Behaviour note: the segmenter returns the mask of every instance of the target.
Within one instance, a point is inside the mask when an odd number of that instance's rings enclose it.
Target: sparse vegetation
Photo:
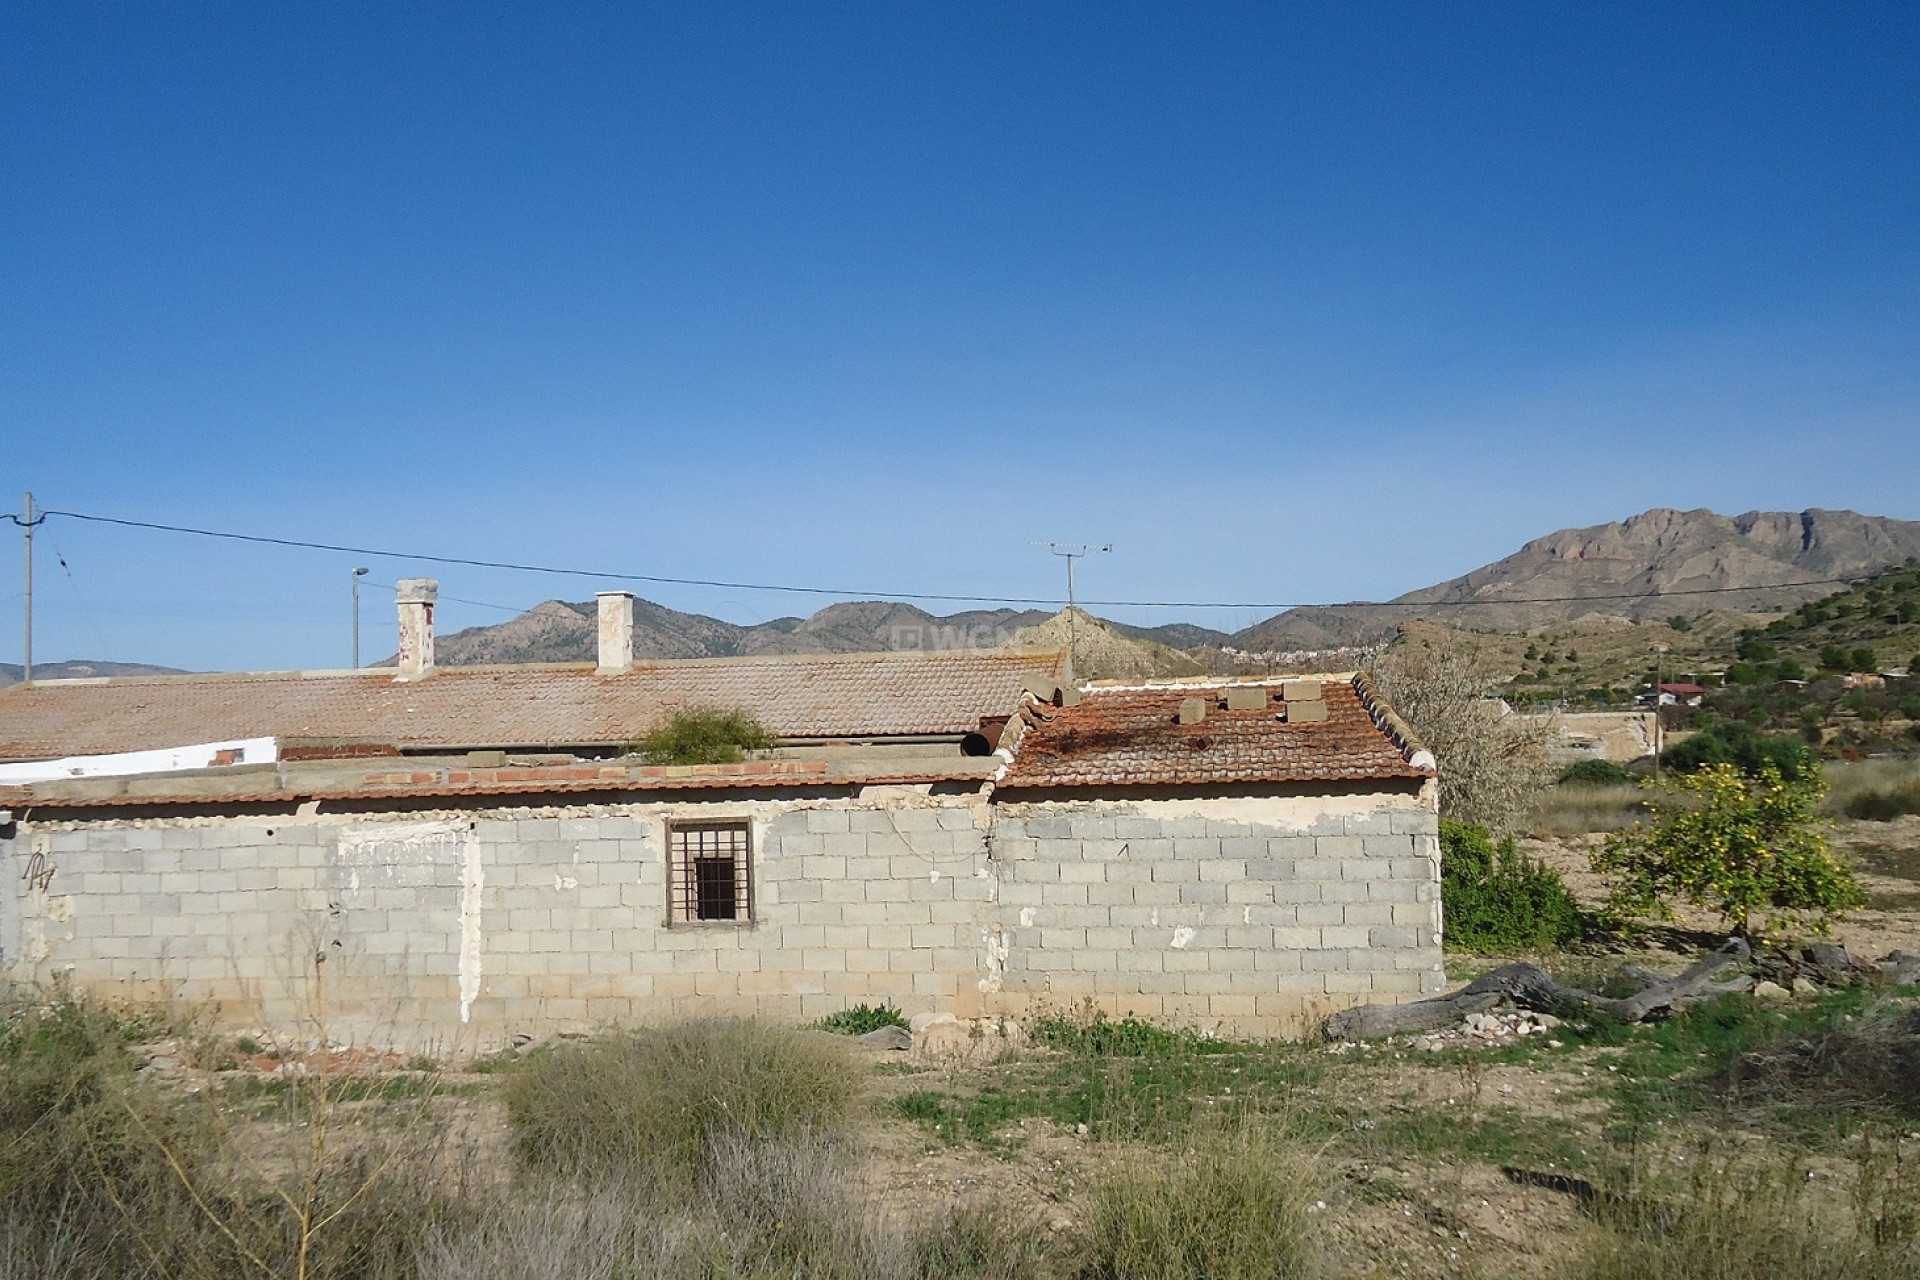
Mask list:
[[[623,1182],[667,1181],[688,1184],[712,1172],[705,1165],[717,1143],[777,1139],[806,1133],[825,1138],[844,1129],[858,1094],[858,1077],[847,1053],[830,1041],[749,1020],[712,1019],[605,1035],[587,1042],[560,1044],[534,1057],[509,1078],[505,1098],[518,1152],[525,1165],[568,1176]]]
[[[1041,1194],[935,1191],[915,1199],[920,1173],[882,1191],[862,1125],[859,1070],[841,1047],[817,1033],[714,1020],[532,1049],[484,1087],[512,1098],[514,1136],[573,1134],[572,1156],[480,1170],[439,1120],[391,1122],[442,1096],[369,1079],[236,1076],[209,1098],[142,1082],[126,1046],[159,1033],[153,1024],[81,1003],[15,1011],[0,1036],[7,1124],[43,1124],[77,1082],[130,1118],[119,1148],[135,1158],[106,1197],[85,1201],[95,1147],[80,1140],[62,1198],[44,1199],[31,1179],[48,1149],[0,1144],[0,1279],[266,1276],[336,1280],[629,1280],[987,1280],[1428,1274],[1725,1280],[1910,1276],[1920,1215],[1913,1160],[1876,1125],[1912,1126],[1920,1027],[1909,1001],[1855,989],[1791,1006],[1728,996],[1650,1026],[1573,1020],[1545,1039],[1424,1054],[1385,1044],[1342,1058],[1308,1045],[1243,1043],[1091,1012],[1034,1018],[1034,1054],[905,1082],[879,1111],[879,1124],[914,1123],[943,1153],[1026,1161],[1008,1185],[1043,1175]],[[1503,1264],[1447,1199],[1446,1180],[1499,1165],[1581,1194],[1590,1226],[1531,1231],[1525,1258]],[[352,1136],[319,1176],[323,1226],[301,1265],[296,1214],[278,1194],[309,1131],[292,1118],[331,1099],[334,1131]],[[1519,1109],[1506,1083],[1553,1080],[1551,1106]],[[605,1102],[637,1089],[656,1116],[640,1121]],[[1100,1144],[1097,1158],[1062,1157],[1061,1137]],[[1436,1266],[1408,1268],[1405,1250],[1425,1247]],[[1470,1179],[1469,1204],[1498,1191]]]
[[[1892,757],[1874,760],[1837,762],[1823,771],[1832,785],[1825,807],[1830,814],[1858,820],[1885,822],[1905,814],[1920,813],[1920,757]]]
[[[777,745],[775,736],[745,711],[711,708],[679,710],[633,745],[632,752],[652,765],[689,765],[737,763]]]
[[[1623,829],[1646,816],[1648,793],[1637,783],[1629,785],[1604,786],[1594,785],[1567,785],[1550,788],[1541,795],[1526,820],[1527,829],[1536,836],[1575,836]]]

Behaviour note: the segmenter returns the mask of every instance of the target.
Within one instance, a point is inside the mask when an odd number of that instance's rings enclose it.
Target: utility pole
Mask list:
[[[1653,646],[1654,660],[1653,715],[1654,776],[1656,783],[1660,781],[1662,774],[1661,751],[1662,747],[1661,674],[1661,655],[1666,652],[1666,646],[1657,644]]]
[[[354,567],[351,572],[352,600],[352,668],[357,670],[360,666],[360,579],[369,573],[369,567]]]
[[[1069,657],[1067,677],[1070,683],[1076,678],[1077,662],[1077,608],[1075,590],[1075,561],[1095,552],[1107,553],[1113,550],[1112,544],[1097,545],[1080,543],[1050,542],[1033,542],[1033,546],[1047,548],[1052,554],[1065,558],[1067,571],[1069,632]]]

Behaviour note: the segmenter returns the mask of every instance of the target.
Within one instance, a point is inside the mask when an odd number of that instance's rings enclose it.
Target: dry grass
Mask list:
[[[1823,1188],[1800,1161],[1789,1159],[1743,1164],[1724,1154],[1705,1154],[1689,1166],[1642,1173],[1630,1194],[1602,1198],[1594,1207],[1599,1229],[1559,1274],[1567,1280],[1910,1280],[1920,1273],[1920,1180],[1913,1162],[1891,1147],[1863,1152],[1844,1188]]]
[[[1638,786],[1603,786],[1576,784],[1562,784],[1541,790],[1532,810],[1522,825],[1536,838],[1565,837],[1619,830],[1647,817],[1646,792]]]
[[[1744,1103],[1880,1110],[1908,1119],[1920,1118],[1920,1007],[1905,1003],[1890,1003],[1843,1024],[1831,1025],[1750,1052],[1730,1065],[1725,1084],[1730,1097]]]
[[[562,1044],[536,1056],[509,1079],[505,1097],[518,1151],[527,1166],[563,1176],[688,1183],[700,1177],[702,1164],[717,1143],[779,1138],[805,1133],[828,1138],[843,1129],[861,1092],[861,1077],[847,1048],[823,1033],[796,1032],[745,1019],[707,1019],[603,1036],[582,1044]]]
[[[904,1221],[878,1212],[859,1187],[852,1156],[843,1144],[799,1136],[758,1141],[719,1140],[708,1156],[709,1185],[696,1197],[667,1198],[604,1185],[592,1191],[556,1183],[545,1195],[501,1205],[476,1226],[435,1234],[420,1250],[419,1280],[543,1280],[551,1276],[598,1280],[785,1280],[797,1276],[830,1280],[1006,1280],[1049,1275],[1056,1270],[1046,1235],[1033,1220],[1001,1207],[960,1204],[929,1221]]]
[[[1884,821],[1901,814],[1920,813],[1920,757],[1892,757],[1857,761],[1840,761],[1827,765],[1822,773],[1830,789],[1823,808],[1831,816]]]
[[[1221,1280],[1283,1280],[1327,1274],[1326,1258],[1313,1233],[1317,1180],[1304,1153],[1285,1147],[1265,1131],[1251,1128],[1205,1138],[1188,1152],[1122,1168],[1093,1189],[1086,1256],[1081,1274],[1091,1280],[1188,1280],[1191,1276]]]

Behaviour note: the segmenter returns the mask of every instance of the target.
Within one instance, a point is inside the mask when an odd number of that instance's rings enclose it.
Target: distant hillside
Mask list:
[[[1077,633],[1071,636],[1076,653],[1076,675],[1083,679],[1130,679],[1205,674],[1208,668],[1189,654],[1150,640],[1135,638],[1110,623],[1076,609]],[[1044,649],[1066,648],[1071,637],[1067,610],[1062,612],[1017,633],[1013,639],[1017,646]]]
[[[44,663],[35,662],[34,675],[36,681],[44,680],[120,676],[183,674],[181,669],[149,664],[101,661],[83,661],[76,660]],[[19,682],[24,672],[20,664],[0,663],[0,686]]]
[[[1217,647],[1228,643],[1232,639],[1229,633],[1189,623],[1175,623],[1146,627],[1109,620],[1102,620],[1107,625],[1125,636],[1183,650],[1207,647]]]
[[[646,600],[635,600],[634,654],[642,658],[718,657],[781,653],[853,652],[996,647],[1007,645],[1019,629],[1046,621],[1051,615],[1041,611],[989,610],[937,616],[909,605],[884,602],[836,602],[805,619],[785,618],[747,627],[702,615],[677,612]],[[436,639],[436,661],[452,666],[498,663],[591,661],[596,653],[596,604],[547,601],[504,623],[464,629]]]
[[[1846,590],[1803,605],[1760,629],[1745,633],[1729,659],[1758,663],[1762,669],[1777,657],[1799,663],[1806,671],[1920,669],[1920,563],[1910,562],[1892,568]],[[1827,660],[1843,653],[1846,659],[1842,664]]]
[[[1323,647],[1378,639],[1409,618],[1428,618],[1456,628],[1517,632],[1565,623],[1587,616],[1659,619],[1714,610],[1775,614],[1835,591],[1836,579],[1856,578],[1920,554],[1920,522],[1861,515],[1852,511],[1754,512],[1730,518],[1705,510],[1653,509],[1622,522],[1559,531],[1528,543],[1516,553],[1455,579],[1405,594],[1382,606],[1294,609],[1248,628],[1231,638],[1235,648],[1260,651]]]

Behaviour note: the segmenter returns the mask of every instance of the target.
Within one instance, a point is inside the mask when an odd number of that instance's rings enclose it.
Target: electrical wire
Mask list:
[[[580,569],[335,544],[137,520],[57,509],[43,509],[39,518],[57,517],[98,524],[262,545],[582,579],[852,598],[1002,605],[1065,606],[1065,598],[1026,597],[855,590],[825,587],[748,583]],[[1583,595],[1510,597],[1493,600],[1457,600],[1422,602],[1358,601],[1315,603],[1290,603],[1235,601],[1116,600],[1085,599],[1076,601],[1082,607],[1123,608],[1239,609],[1282,611],[1294,609],[1466,608],[1508,605],[1689,597],[1822,586],[1847,586],[1864,578],[1821,578],[1752,586],[1730,586]]]

